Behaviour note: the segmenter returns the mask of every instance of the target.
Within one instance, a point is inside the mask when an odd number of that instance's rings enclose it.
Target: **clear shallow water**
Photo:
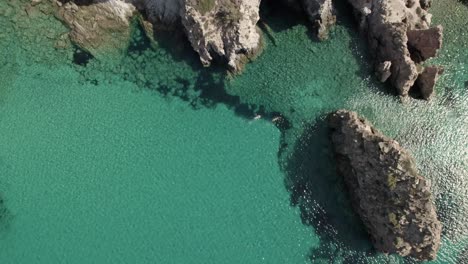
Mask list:
[[[54,40],[67,30],[51,17],[40,13],[28,18],[17,7],[21,2],[0,2],[0,25],[7,30],[0,35],[0,52],[2,80],[0,87],[0,158],[0,189],[9,213],[3,222],[0,240],[0,262],[5,263],[95,263],[135,262],[190,263],[327,263],[331,259],[336,263],[396,263],[404,261],[394,256],[388,257],[373,252],[359,222],[350,209],[341,179],[335,173],[322,117],[328,111],[345,107],[358,111],[413,152],[424,175],[433,181],[437,204],[444,226],[444,241],[437,263],[457,263],[458,254],[467,248],[467,226],[463,222],[467,215],[467,100],[465,83],[468,79],[466,64],[468,56],[466,26],[467,7],[453,1],[438,1],[433,9],[434,21],[445,24],[445,47],[438,61],[447,68],[439,86],[437,99],[429,103],[418,101],[402,104],[383,87],[374,82],[366,59],[365,50],[347,17],[342,17],[329,42],[317,43],[310,38],[306,27],[274,10],[264,10],[263,18],[271,29],[264,54],[256,61],[248,65],[243,75],[227,81],[219,71],[201,69],[196,57],[180,39],[161,39],[154,49],[136,32],[129,54],[120,60],[111,59],[107,62],[92,60],[84,67],[71,64],[74,56],[72,49],[54,50]],[[252,121],[253,112],[260,112],[269,119],[278,112],[290,121],[280,130],[266,120]]]
[[[224,107],[211,110],[192,111],[176,100],[169,105],[151,91],[132,93],[133,84],[123,83],[117,87],[85,85],[76,86],[78,75],[67,67],[50,69],[44,68],[31,69],[26,67],[28,74],[18,76],[7,102],[3,105],[0,124],[2,147],[0,154],[3,191],[13,216],[8,230],[3,234],[0,257],[2,263],[59,263],[76,261],[80,263],[140,263],[157,260],[172,263],[186,262],[187,257],[209,263],[231,262],[303,263],[310,243],[317,243],[310,231],[300,223],[297,210],[290,207],[287,192],[283,187],[282,176],[276,161],[276,150],[279,134],[275,127],[264,121],[252,123],[235,117],[233,113]],[[31,83],[28,76],[33,72],[38,77]],[[287,247],[288,254],[278,250],[279,246],[284,251]]]

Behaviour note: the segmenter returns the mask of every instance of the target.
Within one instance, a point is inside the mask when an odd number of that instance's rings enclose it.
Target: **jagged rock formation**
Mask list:
[[[410,256],[420,260],[434,260],[440,244],[441,224],[438,220],[430,191],[430,183],[418,173],[413,159],[408,152],[395,141],[385,136],[364,119],[358,117],[357,113],[340,110],[329,115],[329,124],[331,131],[331,140],[333,144],[339,173],[343,176],[350,193],[354,208],[360,216],[370,235],[374,246],[377,250],[387,253],[395,253],[405,256]]]
[[[226,59],[231,70],[236,72],[242,69],[243,61],[250,56],[252,56],[260,50],[261,36],[256,27],[259,17],[259,10],[260,0],[187,0],[184,9],[184,13],[182,17],[182,22],[185,28],[188,37],[194,49],[199,53],[201,61],[204,65],[209,65],[215,56],[221,57]]]
[[[130,33],[129,22],[136,8],[154,25],[158,24],[182,26],[191,44],[200,57],[201,62],[208,67],[215,58],[225,62],[233,72],[239,72],[246,61],[259,53],[262,47],[261,35],[256,26],[259,19],[259,10],[260,0],[55,0],[60,7],[57,16],[71,28],[70,37],[72,41],[95,56],[99,56],[102,50],[114,50],[121,53],[127,46]],[[348,0],[353,6],[360,18],[361,29],[368,35],[371,52],[375,59],[376,70],[379,80],[384,81],[390,80],[400,95],[407,96],[410,90],[415,84],[416,80],[420,83],[430,83],[436,80],[436,76],[425,73],[423,67],[417,64],[436,55],[442,44],[442,27],[429,28],[431,16],[426,10],[431,4],[430,0]],[[316,26],[320,40],[328,37],[328,28],[336,22],[331,0],[282,0],[290,5],[305,11]],[[147,22],[143,22],[146,32],[153,32]]]
[[[330,27],[334,25],[336,22],[335,10],[334,9],[331,0],[282,0],[287,4],[297,10],[304,10],[308,17],[313,24],[317,31],[317,36],[320,40],[324,40],[328,38],[328,34]]]
[[[123,54],[123,51],[128,47],[131,31],[130,26],[130,20],[135,10],[134,5],[118,0],[111,0],[94,2],[91,5],[88,0],[84,1],[75,1],[77,2],[69,1],[55,1],[59,7],[57,13],[58,18],[68,25],[70,29],[69,36],[72,41],[81,48],[91,53],[96,57],[102,57],[111,54]]]
[[[370,50],[375,61],[377,75],[380,80],[385,81],[389,79],[400,95],[407,96],[410,90],[414,85],[417,79],[426,77],[420,75],[423,67],[416,64],[436,55],[438,49],[440,49],[442,44],[442,26],[430,29],[431,16],[427,11],[431,4],[431,0],[390,0],[386,1],[374,0],[348,0],[354,8],[357,14],[362,32],[366,34],[369,40]]]
[[[72,41],[95,56],[99,54],[101,49],[111,47],[121,51],[127,47],[130,33],[129,22],[135,9],[145,14],[146,18],[154,25],[159,23],[169,26],[183,25],[186,34],[194,49],[200,56],[201,62],[208,67],[215,57],[226,61],[230,69],[235,72],[240,71],[244,63],[250,58],[254,57],[261,49],[261,35],[256,26],[259,19],[259,10],[260,0],[126,0],[77,0],[71,1],[63,0],[57,1],[59,7],[57,16],[71,28],[70,37]],[[150,33],[152,28],[145,22],[144,27]]]

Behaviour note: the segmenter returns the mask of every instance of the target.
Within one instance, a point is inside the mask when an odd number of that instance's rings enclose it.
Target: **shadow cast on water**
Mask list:
[[[370,54],[366,36],[359,32],[359,27],[354,16],[353,12],[348,12],[354,8],[347,2],[342,2],[338,1],[333,4],[336,11],[337,25],[344,27],[349,33],[352,39],[349,43],[349,50],[357,64],[359,68],[355,73],[360,79],[367,81],[367,85],[373,92],[396,96],[397,92],[389,82],[383,83],[377,80],[374,71],[372,54]],[[273,34],[288,30],[296,25],[301,25],[307,28],[306,34],[311,41],[311,45],[325,45],[334,40],[335,36],[336,26],[331,26],[329,39],[320,41],[317,36],[317,31],[304,12],[287,6],[282,1],[262,1],[260,11],[260,20],[258,24],[263,33],[271,42],[275,47],[277,42]],[[340,58],[329,58],[337,60]]]
[[[270,31],[277,33],[287,30],[297,25],[302,25],[308,28],[307,35],[313,42],[321,42],[317,36],[317,29],[309,19],[300,4],[290,6],[281,1],[273,0],[265,0],[261,2],[260,9],[260,20],[258,25],[264,33],[272,42],[275,46],[276,41]]]
[[[369,45],[367,41],[367,37],[361,32],[359,32],[359,26],[354,16],[353,12],[349,12],[349,10],[354,10],[351,4],[345,1],[339,1],[334,3],[337,14],[337,24],[346,28],[352,38],[352,40],[349,45],[349,49],[354,58],[358,63],[359,68],[355,73],[363,80],[368,80],[368,86],[372,91],[389,95],[398,96],[396,91],[389,82],[382,83],[377,78],[374,71],[374,65],[372,56],[369,51]]]
[[[289,150],[280,150],[279,158],[285,175],[285,185],[290,193],[291,205],[300,208],[302,224],[312,227],[320,239],[320,247],[312,248],[309,256],[312,263],[319,261],[327,261],[331,263],[366,263],[366,259],[377,254],[369,243],[368,236],[360,220],[351,208],[350,200],[348,199],[343,180],[336,173],[333,154],[328,138],[328,128],[324,117],[318,119],[313,123],[306,125],[303,134],[299,136]]]
[[[302,222],[306,225],[312,227],[320,239],[321,245],[317,248],[312,248],[310,252],[310,259],[312,263],[319,259],[329,261],[331,257],[346,263],[365,263],[365,259],[375,254],[370,244],[366,233],[360,221],[351,209],[350,203],[346,194],[343,181],[335,172],[332,154],[328,141],[328,133],[325,121],[321,118],[308,126],[303,135],[298,137],[290,150],[291,155],[280,155],[287,152],[288,145],[282,140],[279,153],[279,161],[284,171],[286,188],[290,193],[291,205],[300,208]],[[166,36],[164,42],[159,41],[160,47],[168,51],[175,60],[185,60],[197,74],[195,82],[177,76],[175,80],[179,84],[174,87],[164,85],[147,85],[146,87],[156,91],[164,97],[176,97],[186,102],[195,110],[205,108],[213,108],[220,104],[224,104],[239,116],[244,118],[251,119],[258,115],[270,120],[279,118],[280,122],[275,122],[282,133],[282,139],[291,130],[291,125],[279,112],[270,112],[261,106],[242,103],[239,97],[229,94],[226,90],[226,83],[229,79],[222,65],[213,65],[209,68],[202,67],[195,52],[188,46],[178,50],[172,44],[170,36]],[[151,48],[150,41],[147,37],[140,37],[130,46],[129,53],[142,53]],[[277,27],[272,30],[282,30]]]
[[[269,112],[263,106],[251,104],[242,103],[239,96],[229,94],[226,89],[226,83],[230,81],[231,76],[226,70],[226,63],[219,58],[215,59],[209,68],[203,66],[199,60],[198,55],[189,44],[189,42],[183,34],[170,35],[171,33],[167,31],[159,31],[154,34],[160,48],[168,52],[173,60],[178,61],[182,61],[191,67],[191,69],[197,74],[194,85],[191,80],[180,77],[175,77],[174,81],[178,84],[175,88],[167,85],[146,86],[158,92],[165,98],[176,97],[186,102],[195,110],[206,108],[215,108],[218,104],[223,104],[233,111],[237,116],[248,119],[259,117],[268,120],[278,120],[274,123],[281,131],[290,128],[290,124],[288,120],[278,112]],[[151,41],[147,36],[143,36],[130,46],[129,53],[136,52],[141,52],[145,50],[151,49]],[[142,31],[142,28],[136,30]]]
[[[313,264],[317,260],[324,260],[328,261],[332,258],[343,263],[365,263],[365,259],[376,254],[370,245],[366,233],[360,221],[353,212],[341,178],[336,174],[331,150],[328,141],[328,133],[326,124],[323,118],[311,124],[304,130],[304,134],[296,138],[289,155],[282,155],[289,147],[283,139],[280,148],[279,161],[284,171],[286,188],[290,193],[291,205],[300,208],[302,222],[313,229],[320,239],[320,247],[311,249],[309,258]],[[176,61],[182,61],[190,66],[192,70],[196,72],[195,80],[174,76],[176,85],[171,85],[150,83],[151,79],[146,77],[148,83],[139,83],[146,88],[153,90],[166,98],[178,98],[184,101],[193,109],[214,108],[219,104],[224,104],[237,115],[243,118],[251,119],[259,115],[268,120],[276,120],[275,124],[282,133],[282,139],[290,131],[292,126],[286,118],[280,113],[268,110],[261,106],[242,103],[239,97],[228,93],[225,88],[229,78],[222,63],[215,64],[208,68],[202,67],[197,55],[190,46],[184,36],[177,35],[173,36],[161,32],[154,35],[159,47],[165,50]],[[143,32],[142,28],[137,28],[136,33],[139,37],[134,38],[128,51],[128,57],[138,57],[152,49],[151,41]],[[308,20],[292,16],[279,23],[269,18],[268,26],[275,32],[281,31]],[[137,70],[145,73],[144,67],[152,67],[151,64],[142,65]],[[277,8],[271,12],[280,12]],[[367,73],[363,67],[362,74]]]
[[[226,83],[230,79],[221,63],[212,65],[209,69],[202,67],[197,55],[190,46],[184,36],[161,32],[154,36],[158,47],[166,51],[174,61],[181,61],[188,65],[195,73],[195,79],[188,79],[173,73],[169,76],[163,76],[171,79],[170,82],[160,82],[153,80],[159,73],[155,68],[153,44],[151,39],[145,33],[139,24],[136,28],[126,56],[119,66],[124,68],[124,79],[146,89],[153,90],[165,98],[178,98],[186,103],[194,110],[207,108],[211,109],[220,104],[225,105],[241,118],[251,119],[258,116],[271,121],[275,120],[274,124],[281,130],[283,139],[280,146],[279,155],[279,161],[285,175],[285,185],[290,194],[291,205],[300,208],[302,222],[313,229],[320,239],[320,247],[311,249],[309,256],[312,263],[322,259],[329,262],[354,263],[365,263],[370,256],[376,255],[370,244],[366,233],[360,220],[353,212],[341,178],[336,174],[332,152],[329,144],[327,127],[324,118],[320,118],[307,126],[302,135],[295,137],[293,145],[287,145],[284,139],[291,130],[292,125],[281,113],[275,112],[258,105],[244,104],[238,96],[229,94],[226,90]],[[268,25],[274,32],[282,31],[299,23],[297,18],[291,16],[280,22],[276,22],[270,18]],[[358,74],[367,75],[369,70],[363,66]],[[83,68],[90,67],[87,62]]]

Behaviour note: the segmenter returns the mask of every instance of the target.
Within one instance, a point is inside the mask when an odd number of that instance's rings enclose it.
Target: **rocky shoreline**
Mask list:
[[[407,151],[394,140],[387,137],[377,130],[366,120],[360,117],[354,112],[340,110],[329,115],[329,125],[331,132],[331,139],[334,149],[338,173],[342,175],[348,188],[354,208],[362,220],[371,237],[372,243],[376,249],[385,253],[396,253],[402,256],[409,256],[421,260],[434,260],[439,249],[442,225],[437,218],[436,210],[430,190],[430,183],[418,173],[414,160]]]
[[[129,25],[133,16],[139,12],[145,19],[143,23],[150,24],[154,27],[163,27],[178,30],[182,29],[193,48],[199,55],[202,65],[209,66],[214,59],[225,63],[231,72],[238,73],[242,71],[244,65],[262,51],[262,35],[257,27],[259,19],[260,0],[133,0],[129,1],[117,0],[54,0],[57,6],[57,17],[66,23],[70,29],[69,38],[77,45],[97,57],[105,50],[113,49],[119,52],[127,47],[130,33]],[[406,97],[411,93],[424,99],[430,99],[433,95],[436,82],[443,69],[437,66],[422,66],[423,62],[437,55],[437,51],[442,47],[442,34],[443,30],[441,26],[431,27],[431,16],[428,12],[432,0],[398,0],[380,1],[348,0],[355,13],[362,35],[368,39],[370,53],[374,61],[376,76],[382,82],[389,82],[401,97]],[[283,0],[284,3],[299,11],[304,12],[309,18],[316,31],[318,39],[326,40],[330,29],[336,21],[336,13],[331,0]]]

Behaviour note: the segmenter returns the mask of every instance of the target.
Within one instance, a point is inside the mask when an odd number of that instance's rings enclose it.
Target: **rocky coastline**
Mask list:
[[[386,253],[394,253],[422,260],[435,260],[440,243],[441,224],[438,220],[430,191],[430,183],[417,173],[412,156],[395,141],[386,137],[354,112],[339,111],[330,115],[331,136],[335,149],[339,172],[346,180],[355,208],[367,228],[376,249]],[[246,63],[262,52],[262,34],[257,27],[259,19],[260,0],[49,0],[54,4],[57,17],[71,30],[66,35],[74,44],[99,59],[112,54],[123,54],[129,45],[133,23],[141,23],[150,39],[156,27],[183,32],[193,48],[198,53],[201,63],[208,68],[214,61],[223,62],[232,73],[240,73]],[[434,96],[434,88],[443,68],[422,63],[436,55],[442,46],[443,26],[431,27],[431,16],[428,12],[431,0],[391,0],[387,1],[367,0],[347,0],[353,8],[362,34],[368,41],[377,77],[382,82],[389,82],[401,97],[407,97],[414,91],[423,99],[429,99]],[[336,13],[331,0],[282,0],[288,5],[307,15],[316,30],[317,38],[325,41],[328,37],[328,31],[336,23]]]
[[[205,66],[209,66],[214,59],[224,62],[230,71],[236,73],[242,71],[243,65],[262,51],[262,41],[260,32],[256,25],[259,19],[259,12],[260,0],[188,0],[184,1],[142,0],[125,1],[121,0],[94,0],[83,2],[79,0],[71,1],[65,1],[55,0],[57,8],[57,17],[65,23],[70,29],[69,38],[79,47],[98,57],[102,50],[119,52],[129,45],[131,19],[139,13],[143,15],[144,28],[164,28],[170,30],[178,30],[182,29],[193,48],[199,55],[201,63]],[[147,30],[150,38],[152,38],[153,30]]]
[[[385,253],[396,253],[402,256],[410,256],[419,260],[434,260],[440,245],[441,230],[442,226],[438,219],[430,190],[430,182],[418,173],[414,160],[409,153],[394,140],[387,137],[377,130],[366,120],[360,117],[354,112],[339,110],[329,115],[330,136],[334,149],[338,173],[344,177],[355,210],[362,220],[376,249]]]
[[[102,50],[120,52],[128,46],[131,19],[137,13],[143,14],[145,26],[162,27],[177,30],[182,29],[193,48],[199,55],[202,64],[207,67],[215,60],[223,62],[231,72],[240,73],[247,62],[256,57],[262,50],[262,34],[258,28],[260,0],[133,0],[129,1],[119,0],[54,0],[57,6],[57,17],[70,27],[69,38],[77,45],[97,57],[103,54]],[[354,10],[362,35],[368,40],[370,53],[374,61],[376,76],[382,82],[389,82],[400,96],[407,97],[410,93],[427,100],[433,96],[436,82],[443,69],[437,66],[423,66],[423,62],[437,55],[437,51],[442,47],[442,26],[431,27],[431,14],[427,12],[432,0],[391,0],[387,1],[347,0]],[[329,29],[336,23],[336,13],[331,0],[282,0],[285,4],[307,15],[315,29],[318,39],[327,40]]]
[[[430,27],[432,15],[428,13],[428,9],[431,5],[431,0],[393,0],[385,1],[349,0],[355,11],[362,34],[368,38],[370,52],[373,58],[378,79],[382,82],[389,80],[400,96],[405,97],[409,95],[410,90],[426,90],[422,93],[424,99],[429,99],[434,90],[434,85],[428,85],[437,81],[437,74],[424,74],[424,67],[420,63],[437,55],[437,51],[442,47],[442,26]],[[416,83],[426,83],[423,89]]]

